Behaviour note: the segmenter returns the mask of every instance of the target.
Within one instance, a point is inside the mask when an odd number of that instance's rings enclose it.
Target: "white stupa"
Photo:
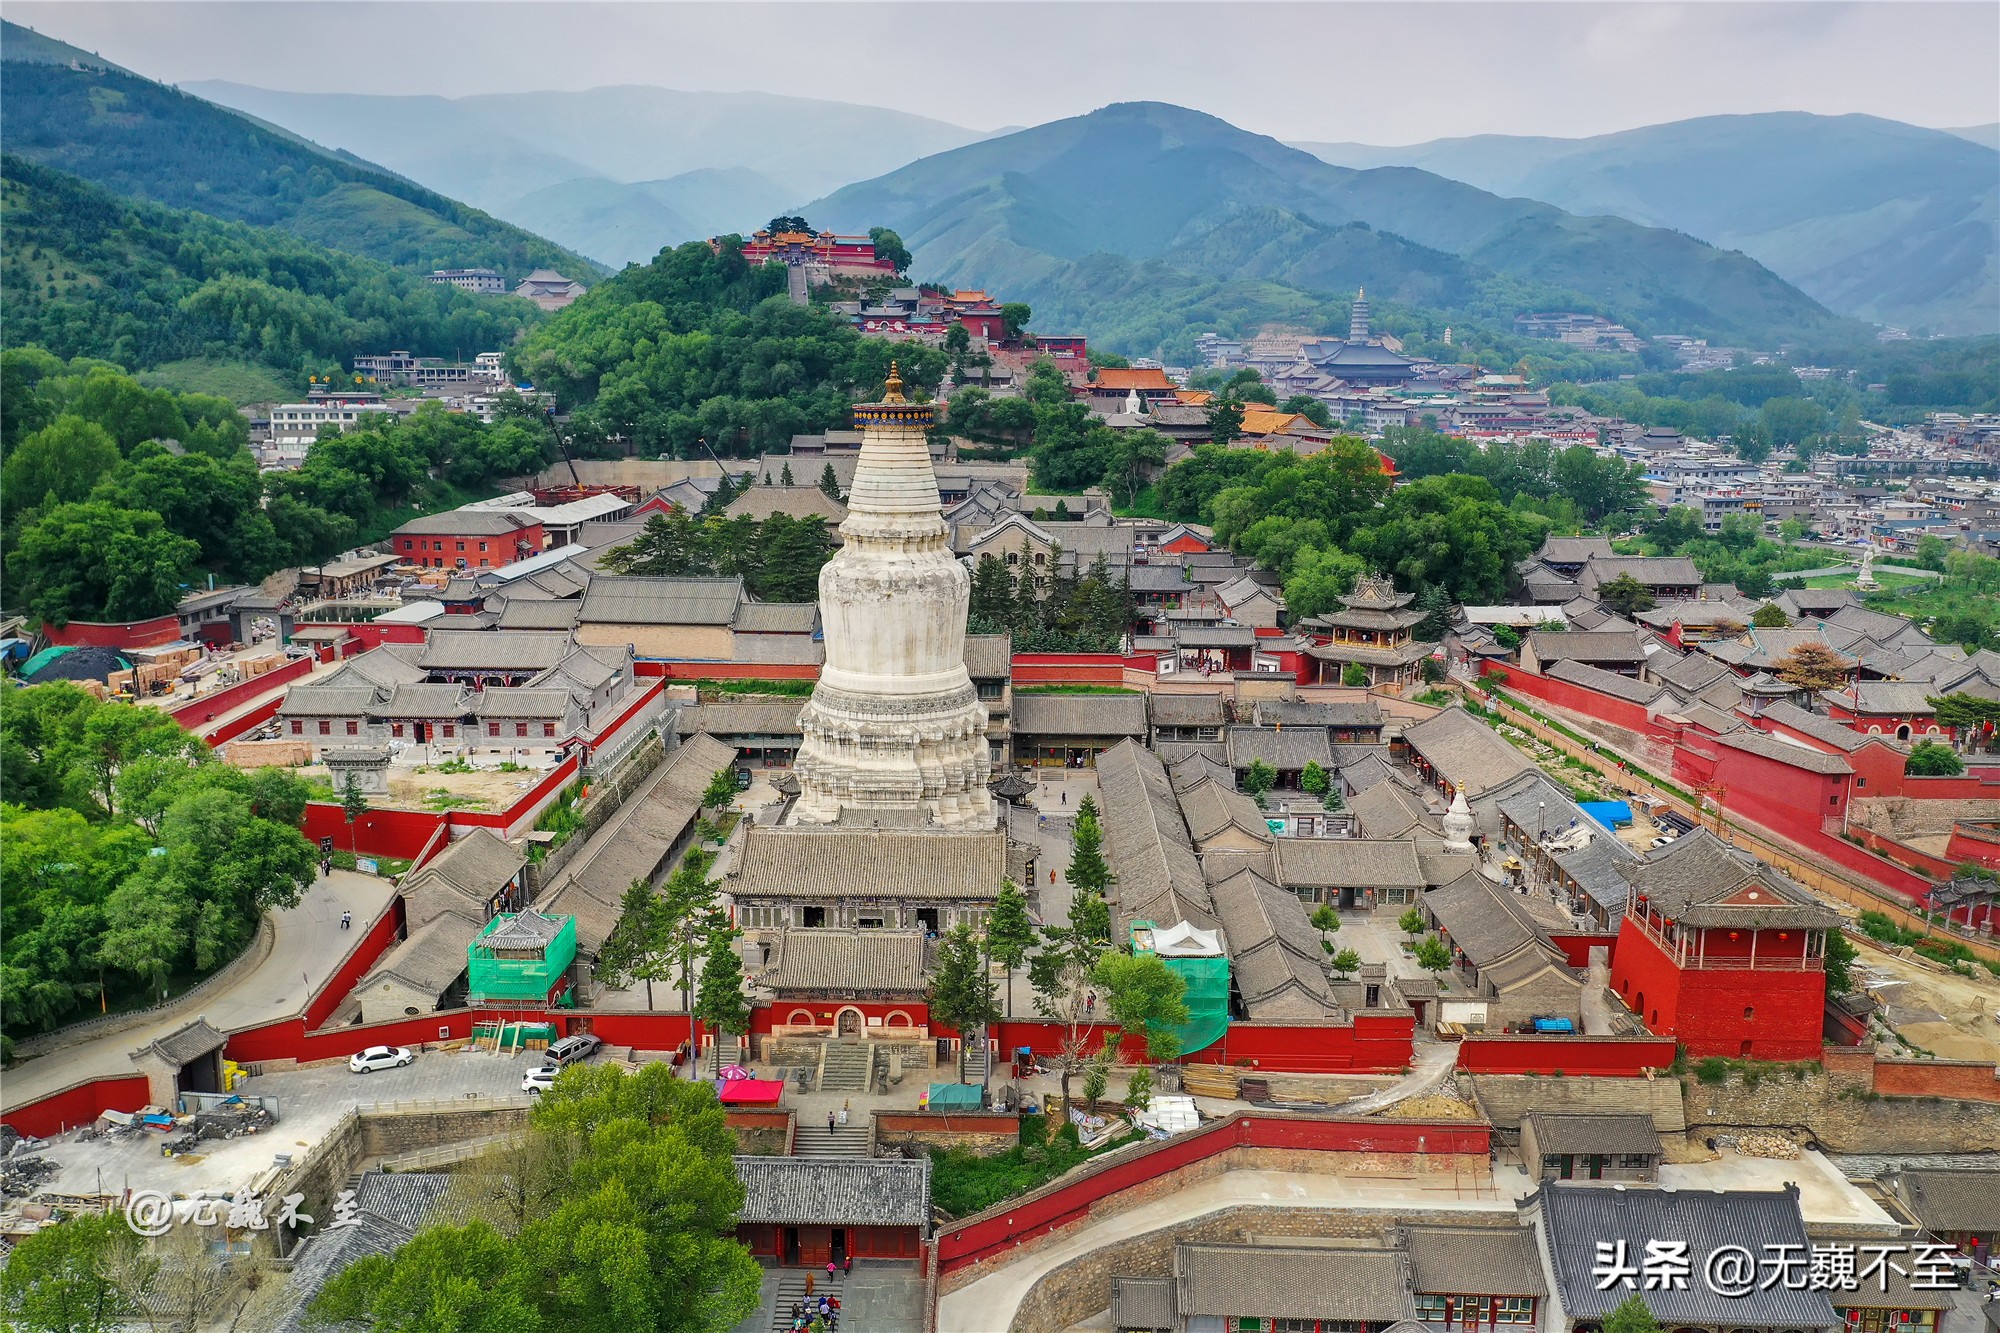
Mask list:
[[[1135,387],[1128,392],[1128,396],[1125,401],[1124,410],[1127,415],[1143,415],[1143,401]]]
[[[1444,850],[1455,852],[1470,852],[1474,850],[1471,840],[1474,820],[1463,794],[1463,789],[1455,789],[1451,803],[1441,822],[1444,839]]]
[[[822,569],[818,586],[826,661],[811,699],[800,715],[802,741],[794,770],[801,789],[791,818],[798,823],[827,823],[872,813],[920,812],[932,827],[993,829],[996,819],[989,781],[988,717],[963,661],[970,576],[951,552],[925,434],[933,419],[930,405],[906,403],[893,365],[883,401],[854,410],[864,435],[840,531],[844,545]]]

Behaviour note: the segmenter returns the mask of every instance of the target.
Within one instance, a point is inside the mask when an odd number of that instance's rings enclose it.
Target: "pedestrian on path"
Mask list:
[[[835,1277],[836,1269],[835,1263],[830,1257],[826,1265],[827,1280],[830,1284]]]
[[[851,1275],[853,1266],[853,1257],[851,1251],[844,1256],[843,1265],[843,1271],[844,1275]]]
[[[806,1294],[809,1298],[813,1293],[815,1278],[815,1274],[809,1269],[805,1275],[806,1289]]]
[[[844,1099],[841,1107],[838,1112],[838,1124],[844,1128],[848,1122],[849,1110],[849,1103],[848,1099]]]
[[[341,916],[340,924],[340,928],[345,931],[350,929],[352,916],[351,911],[344,910]]]
[[[1067,804],[1068,792],[1066,788],[1062,793],[1062,804],[1066,807]]]
[[[836,1129],[837,1113],[830,1109],[827,1114],[827,1124],[828,1132],[831,1133]]]

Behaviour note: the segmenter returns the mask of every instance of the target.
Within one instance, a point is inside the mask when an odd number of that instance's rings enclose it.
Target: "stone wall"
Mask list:
[[[1238,1205],[1108,1244],[1059,1266],[1035,1282],[1022,1299],[1009,1328],[1027,1333],[1072,1326],[1110,1308],[1113,1278],[1131,1276],[1171,1277],[1173,1248],[1177,1242],[1243,1242],[1255,1237],[1316,1237],[1383,1238],[1397,1225],[1445,1224],[1458,1226],[1513,1225],[1513,1211],[1482,1213],[1454,1210],[1399,1210],[1391,1214],[1278,1205],[1267,1207]]]
[[[548,854],[539,864],[531,863],[528,868],[527,885],[532,894],[555,882],[562,870],[582,851],[590,839],[665,760],[667,752],[655,733],[650,733],[608,774],[587,776],[592,793],[581,809],[582,826],[565,841],[563,846]]]
[[[1848,1064],[1841,1063],[1831,1072],[1809,1067],[1801,1077],[1789,1069],[1765,1073],[1752,1085],[1741,1070],[1732,1070],[1721,1084],[1703,1084],[1691,1074],[1683,1079],[1689,1138],[1697,1142],[1716,1132],[1758,1129],[1769,1130],[1840,1153],[1931,1153],[1989,1151],[2000,1139],[2000,1102],[1953,1100],[1938,1093],[1894,1097],[1873,1090],[1866,1074]],[[1927,1077],[1942,1089],[1965,1078],[1965,1065],[1950,1062],[1883,1062],[1900,1086],[1922,1088]],[[1930,1065],[1931,1071],[1904,1072],[1913,1064]]]
[[[970,1113],[874,1111],[872,1137],[875,1156],[896,1156],[906,1144],[939,1149],[962,1147],[979,1156],[991,1156],[1006,1152],[1019,1142],[1019,1117],[1013,1114],[984,1112]]]
[[[1851,820],[1893,838],[1948,834],[1959,820],[1989,821],[2000,819],[2000,799],[1984,798],[1947,799],[1915,799],[1904,796],[1855,800],[1850,811]]]
[[[390,1156],[510,1133],[526,1127],[529,1109],[527,1105],[485,1105],[463,1109],[444,1107],[408,1110],[362,1111],[359,1120],[363,1155],[369,1157]]]

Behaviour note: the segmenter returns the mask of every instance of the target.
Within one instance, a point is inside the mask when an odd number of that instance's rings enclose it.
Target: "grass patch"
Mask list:
[[[1125,517],[1135,517],[1166,521],[1171,517],[1166,513],[1156,485],[1150,485],[1137,492],[1129,506],[1113,506],[1114,514]]]
[[[759,680],[724,680],[702,679],[695,682],[698,694],[710,696],[725,695],[737,696],[750,695],[762,695],[784,697],[810,697],[816,684],[813,680],[793,679]]]
[[[190,358],[162,364],[133,376],[144,386],[188,393],[201,393],[228,399],[240,407],[253,403],[286,402],[303,397],[302,392],[273,370],[260,365],[207,358]]]
[[[963,1218],[1044,1185],[1098,1155],[1139,1139],[1137,1131],[1116,1138],[1093,1154],[1078,1144],[1074,1128],[1066,1125],[1046,1142],[1039,1137],[1047,1133],[1044,1116],[1031,1115],[1022,1118],[1022,1142],[1004,1153],[982,1158],[963,1148],[933,1149],[932,1198],[934,1205],[953,1218]]]
[[[1084,684],[1058,684],[1017,687],[1015,694],[1138,695],[1141,691],[1119,686]]]
[[[1976,977],[1975,967],[1982,966],[1996,977],[2000,977],[2000,963],[1982,959],[1961,942],[1931,936],[1901,925],[1886,914],[1875,910],[1863,910],[1856,923],[1870,939],[1890,947],[1906,946],[1930,960],[1944,965],[1959,975],[1967,978]]]

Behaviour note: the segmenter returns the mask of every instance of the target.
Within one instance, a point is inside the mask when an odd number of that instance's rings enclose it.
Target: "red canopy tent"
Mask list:
[[[782,1096],[784,1085],[781,1081],[746,1078],[718,1080],[718,1096],[721,1104],[734,1106],[745,1105],[776,1105]]]

